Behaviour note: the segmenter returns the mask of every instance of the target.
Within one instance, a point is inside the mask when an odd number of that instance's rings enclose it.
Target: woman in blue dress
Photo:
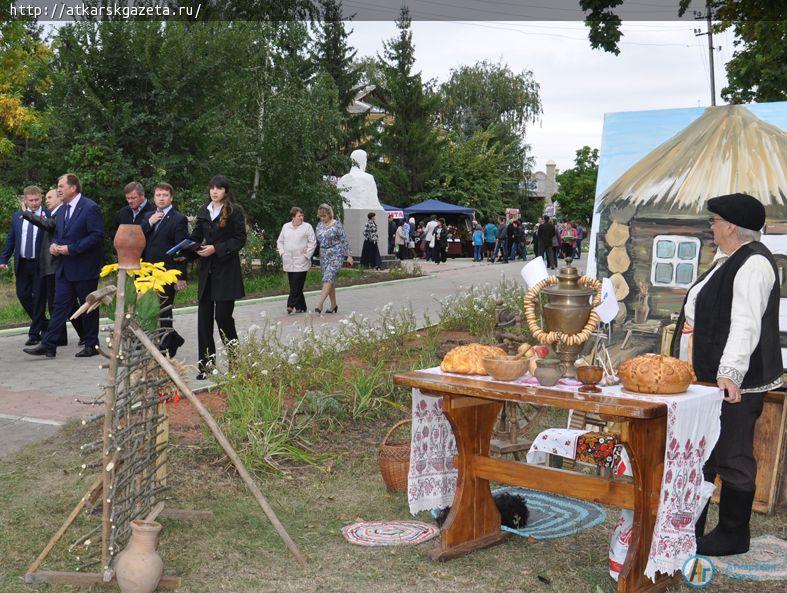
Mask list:
[[[319,255],[323,286],[319,299],[318,306],[314,308],[315,313],[322,314],[322,309],[326,298],[330,298],[332,306],[325,313],[338,313],[335,289],[335,283],[336,277],[345,260],[349,266],[353,266],[353,259],[350,253],[348,238],[341,222],[335,219],[332,208],[327,204],[321,204],[318,209],[318,216],[320,220],[315,231],[319,247]]]

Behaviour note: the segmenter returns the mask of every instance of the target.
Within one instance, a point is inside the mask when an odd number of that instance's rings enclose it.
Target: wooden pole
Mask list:
[[[158,363],[165,370],[182,394],[186,396],[209,427],[214,436],[234,465],[248,488],[270,521],[277,533],[300,564],[306,569],[307,561],[295,542],[291,538],[266,499],[259,489],[243,463],[222,431],[210,413],[187,386],[171,363],[158,349],[141,328],[133,324],[129,327]]]
[[[87,502],[102,483],[104,477],[100,474],[90,486],[85,494],[80,500],[58,531],[54,534],[38,557],[26,570],[26,574],[34,573],[38,569],[50,552],[79,514]]]
[[[113,412],[114,405],[119,352],[125,313],[125,299],[126,269],[118,269],[114,326],[111,344],[107,383],[104,394],[103,442],[102,457],[103,461],[102,468],[103,483],[102,494],[102,532],[101,559],[102,571],[105,581],[111,580],[109,544],[111,532],[111,505],[112,495],[111,488],[113,472],[107,469],[112,458],[112,453],[109,449],[111,439]]]

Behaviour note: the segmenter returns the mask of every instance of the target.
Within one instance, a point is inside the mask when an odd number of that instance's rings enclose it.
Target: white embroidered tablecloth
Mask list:
[[[701,499],[703,480],[702,469],[718,439],[720,428],[719,421],[723,392],[715,387],[692,385],[684,395],[664,397],[624,393],[620,386],[603,387],[603,395],[664,403],[667,407],[667,435],[660,503],[645,575],[654,580],[657,571],[670,575],[681,568],[686,559],[695,553],[696,547],[693,524]],[[450,506],[455,492],[457,472],[453,465],[453,457],[458,453],[450,424],[442,412],[442,398],[425,396],[413,389],[411,460],[408,481],[408,501],[411,513]],[[576,392],[576,387],[558,385],[552,388]],[[423,371],[446,375],[436,367]],[[532,379],[521,379],[520,383],[532,386]],[[474,379],[493,381],[490,377],[474,377]]]

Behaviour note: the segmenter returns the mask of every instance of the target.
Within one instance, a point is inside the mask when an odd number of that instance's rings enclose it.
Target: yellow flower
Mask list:
[[[110,264],[103,266],[100,272],[100,277],[105,277],[114,272],[117,272],[119,268],[117,263],[113,263],[115,264]]]

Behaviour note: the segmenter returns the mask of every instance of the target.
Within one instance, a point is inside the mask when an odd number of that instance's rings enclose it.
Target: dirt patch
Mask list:
[[[170,437],[175,441],[187,444],[199,442],[203,437],[203,428],[205,424],[196,409],[187,398],[181,397],[176,401],[172,401],[167,405],[170,427]],[[212,414],[216,418],[223,416],[227,409],[226,395],[215,390],[196,394],[197,398]]]

